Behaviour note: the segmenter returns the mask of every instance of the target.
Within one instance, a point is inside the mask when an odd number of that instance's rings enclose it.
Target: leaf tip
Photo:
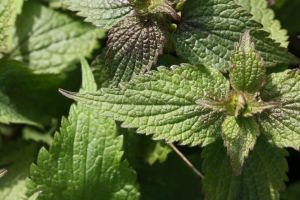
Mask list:
[[[71,92],[60,88],[59,89],[58,91],[63,95],[67,97],[67,98],[74,99],[74,97],[73,96],[78,93],[74,92]]]

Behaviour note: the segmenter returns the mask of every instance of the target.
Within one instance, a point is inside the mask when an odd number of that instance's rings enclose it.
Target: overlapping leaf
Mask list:
[[[133,9],[130,4],[128,0],[91,0],[93,1],[87,0],[64,0],[63,3],[68,6],[68,8],[75,11],[79,11],[78,14],[84,17],[86,17],[86,21],[89,22],[93,23],[94,25],[108,29],[110,28],[119,21],[133,12]]]
[[[95,28],[92,26],[64,13],[47,8],[37,1],[31,0],[24,3],[23,9],[21,15],[18,16],[16,23],[17,28],[14,37],[13,49],[11,55],[14,59],[21,60],[28,64],[28,66],[38,72],[46,72],[59,73],[63,71],[75,62],[77,62],[81,56],[88,56],[91,54],[92,50],[98,47],[97,37],[104,37],[105,35],[103,30]]]
[[[12,10],[13,1],[9,0],[2,0],[0,6],[0,59],[2,56],[2,54],[6,47],[7,33],[8,27],[8,23],[10,19]]]
[[[56,89],[62,81],[61,77],[57,75],[47,74],[35,74],[29,69],[22,62],[2,59],[0,63],[0,122],[5,123],[23,123],[37,126],[41,126],[45,124],[49,124],[54,113],[58,104],[58,103],[53,101],[58,99]],[[51,107],[55,104],[55,107]]]
[[[162,53],[165,38],[163,29],[157,25],[152,21],[141,18],[135,17],[129,17],[121,21],[112,28],[109,33],[109,39],[107,44],[109,47],[106,57],[107,57],[106,66],[107,64],[110,81],[110,86],[118,86],[118,83],[122,82],[126,82],[130,80],[134,76],[138,75],[150,70],[151,67],[156,63],[158,55]]]
[[[265,84],[261,91],[261,97],[263,101],[279,101],[282,103],[282,107],[269,110],[265,110],[260,116],[260,121],[263,132],[276,144],[281,147],[292,147],[298,149],[300,146],[300,125],[299,127],[300,119],[300,74],[298,70],[288,70],[281,73],[272,74],[268,76]]]
[[[187,0],[183,6],[181,22],[178,27],[173,36],[173,39],[177,53],[181,56],[188,59],[192,63],[199,63],[216,68],[222,71],[226,71],[230,65],[230,54],[234,47],[233,43],[237,41],[242,33],[247,29],[250,29],[256,48],[260,55],[264,60],[266,68],[281,63],[287,63],[296,62],[296,58],[287,52],[285,48],[279,47],[274,41],[269,38],[267,38],[268,34],[262,31],[258,31],[261,27],[261,25],[251,19],[251,15],[249,14],[239,6],[235,5],[231,0],[225,0],[219,1],[215,0],[201,1]]]
[[[31,178],[27,181],[28,194],[32,194],[38,191],[43,191],[38,199],[129,199],[138,199],[139,195],[135,181],[136,176],[133,170],[129,168],[127,161],[122,160],[122,140],[117,135],[117,127],[113,120],[97,116],[97,111],[87,109],[80,105],[77,106],[73,105],[70,110],[69,121],[63,118],[61,132],[56,134],[48,152],[44,147],[40,152],[37,165],[32,165],[31,170]],[[93,76],[85,60],[83,63],[83,90],[96,91],[96,83],[91,79]]]
[[[240,91],[246,91],[250,93],[255,93],[261,88],[265,78],[265,67],[263,66],[263,62],[259,55],[255,50],[254,43],[251,43],[249,32],[250,31],[246,31],[241,37],[240,42],[235,44],[235,48],[231,55],[231,61],[232,65],[230,69],[229,68],[230,74],[230,79],[231,85],[235,90]]]
[[[249,156],[245,162],[244,170],[241,175],[237,176],[232,171],[229,158],[226,154],[225,148],[222,145],[222,141],[220,140],[206,147],[205,148],[202,154],[205,158],[203,168],[206,172],[204,182],[204,190],[207,194],[206,199],[279,199],[279,193],[284,187],[284,181],[288,180],[285,174],[287,170],[287,163],[283,156],[286,156],[286,151],[277,147],[274,145],[267,142],[264,136],[258,137],[257,142],[253,150],[249,152]]]
[[[262,30],[264,30],[269,33],[270,33],[270,38],[281,44],[282,47],[286,47],[288,46],[288,42],[286,41],[288,40],[287,31],[283,29],[281,29],[281,26],[279,21],[274,19],[274,13],[272,9],[268,8],[268,4],[266,0],[234,0],[237,4],[241,5],[244,9],[252,14],[255,21],[260,22],[263,26]]]
[[[166,13],[173,17],[173,19],[178,20],[180,19],[180,17],[176,12],[171,5],[168,0],[151,0],[151,2],[148,9],[150,13]]]
[[[241,173],[245,158],[248,157],[249,150],[253,149],[256,141],[256,138],[259,134],[259,128],[257,124],[252,117],[240,117],[236,118],[230,115],[223,123],[223,135],[224,143],[227,148],[230,158],[233,170],[238,176]]]
[[[153,133],[155,139],[165,139],[170,142],[175,141],[179,141],[183,144],[198,145],[206,145],[214,141],[221,133],[221,124],[224,119],[225,115],[205,108],[195,103],[197,99],[211,100],[224,98],[228,95],[229,89],[229,83],[223,75],[216,70],[207,68],[203,66],[192,66],[185,64],[180,67],[170,70],[160,67],[157,71],[151,71],[145,75],[136,77],[131,83],[123,86],[119,89],[103,89],[98,93],[74,93],[62,90],[61,91],[64,95],[99,111],[99,114],[110,117],[117,120],[124,121],[122,126],[127,127],[138,127],[137,132],[149,134]]]

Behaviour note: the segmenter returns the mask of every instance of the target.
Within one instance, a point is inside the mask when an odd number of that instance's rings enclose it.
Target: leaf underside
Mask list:
[[[142,18],[136,17],[128,17],[117,24],[113,26],[109,33],[109,39],[107,44],[109,48],[106,57],[106,64],[108,71],[110,82],[110,86],[117,86],[121,82],[128,82],[131,78],[135,76],[149,71],[156,62],[158,58],[158,55],[162,53],[165,38],[163,29],[150,20],[146,20]]]
[[[251,15],[230,0],[219,1],[215,0],[201,1],[187,0],[183,6],[181,22],[173,35],[173,39],[177,53],[183,58],[187,58],[190,63],[198,63],[207,66],[211,66],[223,72],[227,70],[230,65],[230,54],[234,47],[233,43],[239,40],[241,34],[247,29],[251,30],[252,41],[254,42],[257,50],[264,61],[265,67],[270,67],[280,63],[285,63],[298,62],[295,57],[288,53],[286,49],[281,47],[268,37],[268,33],[258,30],[262,26],[251,19]]]
[[[81,105],[76,106],[72,104],[68,120],[63,117],[62,124],[60,133],[56,133],[53,141],[48,152],[45,148],[42,148],[38,156],[37,165],[31,165],[31,176],[27,183],[28,194],[31,195],[38,191],[42,191],[38,199],[109,199],[120,199],[125,200],[134,199],[138,199],[139,195],[137,188],[135,172],[129,166],[127,161],[122,159],[123,152],[121,151],[122,145],[122,138],[117,136],[117,126],[113,120],[97,116],[97,111],[93,110],[87,109]],[[83,90],[96,91],[96,85],[91,71],[86,61],[82,60],[83,70]]]
[[[79,15],[87,18],[86,19],[85,21],[90,22],[97,26],[107,29],[110,29],[112,26],[125,17],[131,14],[132,14],[133,10],[128,0],[91,0],[63,0],[63,4],[67,5],[69,9],[75,11],[79,11],[78,14]]]
[[[260,122],[263,133],[267,135],[275,144],[281,147],[291,147],[297,149],[300,147],[300,125],[299,127],[300,119],[300,74],[298,70],[288,70],[281,73],[272,74],[267,77],[266,82],[261,91],[261,97],[263,101],[278,101],[282,102],[282,107],[279,108],[269,109],[261,113],[260,118]]]
[[[155,139],[164,139],[169,142],[178,141],[182,144],[199,145],[206,145],[214,141],[215,137],[219,137],[221,133],[221,124],[224,119],[225,115],[200,106],[194,102],[198,99],[211,100],[224,98],[228,95],[229,89],[229,84],[222,74],[215,70],[201,66],[192,66],[184,64],[180,67],[173,67],[176,69],[170,70],[159,66],[158,71],[151,71],[144,75],[138,76],[129,84],[123,86],[119,89],[107,89],[103,88],[99,93],[74,93],[62,90],[61,91],[64,95],[98,111],[100,115],[104,115],[123,122],[122,127],[138,127],[137,132],[149,134],[153,133]]]

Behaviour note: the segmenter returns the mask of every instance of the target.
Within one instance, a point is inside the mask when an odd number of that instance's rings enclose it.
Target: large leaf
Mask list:
[[[25,183],[26,179],[29,175],[30,164],[35,161],[38,150],[38,144],[34,143],[20,140],[16,142],[13,141],[6,144],[0,150],[0,168],[5,167],[7,171],[6,175],[0,179],[0,200],[12,200],[27,199],[25,194],[26,190]]]
[[[66,96],[82,103],[91,108],[98,110],[99,114],[113,118],[117,120],[124,121],[122,127],[138,127],[137,132],[149,134],[153,133],[155,139],[165,139],[170,142],[179,141],[183,144],[198,145],[206,145],[214,141],[221,133],[221,124],[224,119],[225,115],[200,106],[194,102],[198,99],[211,100],[215,98],[220,99],[225,98],[229,92],[229,83],[221,73],[214,69],[207,68],[203,66],[192,66],[185,64],[172,70],[161,67],[156,71],[151,71],[145,75],[136,77],[131,83],[123,86],[119,89],[103,89],[98,93],[74,93],[62,90],[60,91]]]
[[[56,134],[48,152],[45,148],[40,150],[37,165],[32,165],[30,170],[31,176],[27,183],[28,192],[29,196],[38,191],[43,191],[38,199],[90,199],[138,199],[139,195],[135,181],[136,177],[135,172],[129,168],[127,160],[122,160],[122,139],[117,136],[117,127],[113,120],[97,116],[97,111],[93,110],[87,109],[81,105],[76,106],[72,104],[68,120],[64,118],[62,122],[61,132]],[[93,76],[86,61],[82,60],[83,70],[83,89],[86,91],[96,91],[96,85],[93,79]]]
[[[6,36],[9,27],[8,24],[9,21],[11,16],[13,1],[9,0],[2,0],[0,4],[0,57],[1,59],[2,55],[1,53],[5,50],[6,46],[7,34]]]
[[[254,45],[250,39],[249,31],[246,31],[241,37],[239,43],[236,43],[234,50],[231,55],[231,61],[232,65],[229,70],[230,72],[230,79],[231,85],[235,90],[240,91],[246,91],[250,93],[254,93],[258,91],[262,86],[265,79],[265,68],[263,65],[263,61],[258,54],[255,49]]]
[[[281,147],[292,147],[296,149],[300,148],[300,125],[299,127],[300,119],[300,74],[298,70],[288,70],[281,73],[273,74],[269,75],[264,86],[261,91],[261,97],[263,101],[280,101],[282,105],[280,108],[277,108],[266,110],[260,115],[260,122],[263,132],[277,145]]]
[[[79,61],[80,56],[89,56],[94,48],[98,47],[97,37],[104,37],[105,35],[103,30],[95,28],[92,26],[64,13],[50,9],[36,1],[32,0],[24,2],[22,13],[17,17],[16,26],[17,28],[14,37],[13,49],[11,55],[14,59],[21,60],[28,64],[28,66],[38,72],[46,72],[59,73],[67,68],[73,63]]]
[[[206,172],[204,180],[204,190],[207,195],[207,199],[251,199],[279,199],[279,193],[284,187],[284,181],[288,180],[285,174],[287,170],[287,163],[283,156],[287,156],[285,150],[277,148],[275,145],[268,143],[264,136],[259,136],[257,142],[253,150],[249,152],[249,156],[245,162],[244,170],[241,175],[237,176],[232,171],[229,158],[226,154],[226,150],[222,145],[222,141],[220,140],[204,148],[202,155],[206,158],[205,159],[203,166],[204,171]]]
[[[250,29],[251,31],[252,40],[255,44],[256,48],[263,59],[266,67],[274,66],[280,63],[289,63],[297,61],[295,57],[288,53],[286,49],[281,47],[268,37],[267,39],[268,34],[262,31],[259,31],[261,25],[251,19],[251,15],[249,14],[239,6],[235,5],[232,0],[215,0],[201,1],[187,0],[183,6],[181,22],[175,32],[174,31],[173,39],[177,53],[184,58],[187,58],[190,63],[199,63],[216,68],[222,71],[226,71],[230,65],[230,54],[234,47],[233,43],[239,40],[240,36],[245,30]]]
[[[288,45],[287,39],[288,41],[287,31],[282,29],[279,21],[274,19],[274,13],[269,7],[268,9],[268,4],[266,0],[233,0],[238,4],[242,6],[242,7],[253,15],[253,19],[258,22],[260,22],[263,26],[262,30],[264,30],[269,33],[270,33],[270,36],[268,36],[277,42],[283,47],[287,47]]]
[[[238,176],[241,173],[244,162],[249,153],[249,150],[253,149],[256,141],[256,138],[259,134],[259,128],[253,117],[240,117],[236,118],[230,115],[223,123],[223,137],[224,143],[227,148],[230,158],[233,170]]]
[[[163,29],[151,20],[149,21],[142,18],[136,17],[128,17],[117,24],[110,30],[109,35],[109,39],[107,44],[109,47],[106,57],[107,59],[106,64],[108,68],[109,77],[111,86],[118,86],[118,83],[123,82],[127,82],[133,77],[139,74],[145,73],[147,71],[155,64],[158,58],[158,55],[162,53],[165,38]]]
[[[79,15],[86,17],[86,21],[91,22],[95,25],[98,26],[108,29],[110,28],[120,20],[129,15],[133,13],[133,9],[130,4],[128,0],[72,0],[65,0],[63,1],[69,8],[70,9],[75,11],[79,11],[78,14]]]
[[[5,123],[22,123],[39,126],[50,123],[52,117],[55,113],[56,108],[59,103],[55,102],[55,100],[61,100],[57,94],[57,88],[63,80],[60,76],[51,74],[35,74],[29,69],[22,62],[2,59],[0,62],[0,86],[1,84],[0,93],[0,122]]]

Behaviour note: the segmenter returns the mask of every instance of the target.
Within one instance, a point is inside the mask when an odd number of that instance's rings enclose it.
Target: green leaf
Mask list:
[[[29,67],[40,73],[44,72],[59,73],[73,67],[73,63],[79,61],[81,56],[89,57],[91,53],[98,45],[97,38],[105,37],[105,33],[102,29],[98,29],[67,14],[47,8],[37,1],[31,0],[24,3],[22,13],[17,18],[16,25],[17,29],[14,38],[13,49],[10,56],[15,59],[20,60],[28,64]]]
[[[211,100],[215,98],[220,99],[225,98],[229,92],[229,84],[225,77],[216,70],[200,66],[192,66],[184,63],[181,68],[173,66],[173,71],[159,66],[158,71],[151,71],[144,75],[136,77],[130,84],[122,85],[120,89],[109,89],[103,88],[99,93],[76,93],[60,90],[62,94],[98,111],[102,115],[110,117],[116,120],[123,121],[122,127],[137,127],[137,133],[154,134],[154,139],[164,139],[169,142],[178,141],[182,144],[199,145],[206,145],[214,141],[221,133],[221,124],[224,119],[225,115],[200,106],[194,102],[198,99]]]
[[[105,54],[103,53],[101,54],[95,58],[96,59],[92,62],[91,66],[94,77],[95,80],[98,87],[99,88],[103,87],[107,87],[109,86],[108,81],[108,74],[106,72],[107,69],[105,65]]]
[[[223,136],[224,144],[227,148],[230,158],[233,170],[236,175],[240,175],[245,160],[248,156],[250,150],[255,146],[256,138],[259,134],[259,128],[253,117],[240,117],[236,118],[232,116],[227,118],[223,123]]]
[[[180,20],[180,17],[169,2],[168,0],[151,0],[150,4],[148,8],[148,9],[150,13],[165,13],[173,17],[174,20]]]
[[[231,55],[231,61],[232,65],[229,69],[230,73],[230,79],[231,85],[235,90],[240,91],[246,91],[250,93],[254,93],[258,91],[262,86],[265,79],[265,68],[263,65],[263,61],[255,50],[254,43],[251,42],[249,31],[245,31],[245,32],[241,37],[239,43],[236,43],[234,50]]]
[[[282,200],[298,200],[300,195],[300,189],[299,191],[300,185],[300,181],[298,181],[293,183],[292,183],[288,185],[286,191],[280,195],[281,199]]]
[[[87,18],[86,19],[85,21],[93,23],[96,26],[102,27],[106,29],[110,29],[113,25],[127,16],[132,14],[133,13],[133,9],[130,4],[128,0],[91,0],[64,0],[63,3],[68,6],[68,8],[75,11],[79,11],[78,14],[79,15]]]
[[[284,156],[287,156],[287,152],[285,149],[281,149],[272,144],[268,142],[262,134],[257,139],[257,143],[252,151],[250,151],[249,155],[245,162],[244,166],[243,177],[243,190],[241,196],[246,197],[243,199],[279,199],[279,191],[284,190],[285,186],[284,181],[287,181],[288,179],[285,173],[288,171],[288,165]]]
[[[26,67],[24,63],[18,61],[1,59],[0,62],[0,86],[1,84],[0,93],[0,122],[5,123],[23,123],[36,126],[40,126],[50,123],[51,119],[55,114],[58,103],[54,100],[60,100],[59,96],[57,96],[57,89],[63,79],[59,75],[47,74],[34,74],[31,70]]]
[[[251,34],[257,50],[264,61],[265,67],[275,66],[276,64],[285,63],[298,62],[295,57],[288,53],[286,49],[278,46],[274,41],[269,38],[267,38],[268,34],[262,31],[260,31],[261,25],[251,19],[251,15],[249,14],[239,6],[235,5],[231,0],[215,0],[201,1],[187,0],[183,5],[182,16],[181,21],[173,35],[172,39],[173,39],[177,53],[182,57],[187,59],[191,63],[198,63],[213,67],[224,72],[227,70],[230,65],[230,55],[234,47],[233,43],[239,40],[240,36],[245,30],[249,29],[251,30]]]
[[[288,41],[287,31],[283,29],[281,29],[280,21],[274,19],[274,13],[272,9],[268,8],[268,4],[266,0],[234,0],[234,2],[242,6],[245,10],[249,12],[253,15],[253,19],[258,22],[262,24],[263,26],[262,30],[267,31],[265,32],[271,33],[269,37],[279,43],[281,44],[279,45],[286,48],[288,45],[287,39]]]
[[[137,134],[135,129],[127,129],[129,130],[125,132],[123,128],[122,132],[124,136],[124,142],[125,150],[126,154],[130,154],[130,155],[142,160],[147,163],[151,165],[152,165],[157,161],[161,162],[160,163],[164,162],[167,158],[168,154],[172,151],[171,147],[163,141],[156,141],[151,139],[151,136],[147,136],[139,134]],[[131,165],[135,166],[132,162]]]
[[[203,188],[206,193],[206,199],[254,199],[279,199],[279,193],[284,187],[284,181],[288,180],[285,174],[288,168],[286,160],[283,157],[287,155],[285,149],[280,149],[267,141],[263,135],[257,138],[257,142],[253,150],[249,152],[249,157],[245,160],[244,169],[239,177],[235,175],[231,168],[229,157],[226,154],[225,148],[222,145],[222,140],[219,140],[212,144],[204,148],[202,154],[205,158],[203,165],[203,168],[206,173],[205,175]]]
[[[136,176],[134,171],[130,169],[126,160],[122,160],[122,139],[117,136],[117,127],[113,120],[97,116],[97,111],[88,109],[79,104],[78,106],[72,105],[70,111],[68,120],[63,117],[60,133],[56,133],[53,141],[48,152],[44,147],[39,153],[37,165],[32,165],[30,170],[31,177],[26,184],[28,190],[28,194],[31,195],[38,191],[42,191],[38,199],[98,199],[138,199],[139,193],[137,190],[138,186],[135,182]],[[83,89],[90,91],[96,91],[96,85],[86,61],[82,59],[83,83]]]
[[[260,122],[263,133],[267,135],[277,146],[282,147],[292,147],[296,149],[300,148],[300,105],[300,75],[298,70],[288,70],[281,73],[272,74],[268,76],[266,82],[261,91],[261,97],[263,101],[280,101],[283,107],[266,110],[260,115]]]
[[[162,54],[163,47],[165,38],[164,34],[164,30],[152,21],[150,20],[144,20],[144,18],[134,17],[128,17],[117,24],[110,30],[109,35],[109,39],[107,43],[109,47],[106,57],[106,64],[108,68],[109,77],[111,86],[117,86],[121,82],[127,82],[133,77],[137,75],[145,73],[145,71],[149,71],[156,62],[159,54]]]
[[[215,143],[209,145],[202,150],[202,155],[205,159],[202,168],[205,173],[205,177],[203,181],[203,189],[206,194],[206,199],[208,200],[212,199],[216,200],[231,199],[238,199],[243,186],[242,183],[243,176],[236,176],[232,170],[232,168],[229,157],[226,154],[226,150],[223,146],[223,141],[219,139]]]
[[[2,0],[0,4],[0,59],[2,56],[2,54],[5,49],[6,49],[7,41],[7,33],[9,26],[8,24],[11,17],[13,1],[9,0]]]
[[[1,168],[4,167],[7,169],[7,174],[0,179],[0,200],[12,200],[27,199],[25,195],[26,189],[25,185],[26,179],[29,173],[30,164],[35,161],[38,150],[38,144],[30,142],[26,142],[22,140],[18,140],[17,142],[12,142],[6,143],[0,151],[0,164]]]

